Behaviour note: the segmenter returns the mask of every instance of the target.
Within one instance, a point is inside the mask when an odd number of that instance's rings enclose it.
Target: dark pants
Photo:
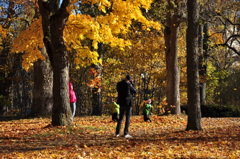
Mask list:
[[[144,113],[143,112],[144,120],[145,121],[151,121],[151,120],[148,114]]]
[[[112,116],[112,120],[116,122],[118,122],[119,118],[118,120],[118,113],[113,113]]]
[[[120,106],[120,114],[116,129],[116,135],[120,133],[122,123],[124,116],[125,113],[126,115],[126,119],[124,131],[124,135],[127,135],[128,133],[128,129],[130,124],[130,120],[132,109],[132,107],[126,106]]]

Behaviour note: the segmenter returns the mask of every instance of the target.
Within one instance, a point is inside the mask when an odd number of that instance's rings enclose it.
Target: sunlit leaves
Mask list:
[[[151,115],[152,123],[144,122],[142,116],[132,116],[130,130],[133,139],[126,139],[122,137],[116,138],[114,135],[116,123],[111,121],[111,115],[98,117],[97,116],[81,117],[74,118],[74,124],[66,127],[50,127],[50,119],[32,119],[16,120],[4,122],[0,122],[0,149],[2,157],[9,158],[119,158],[120,155],[123,158],[230,158],[235,159],[239,158],[240,152],[240,143],[238,139],[240,129],[238,125],[240,121],[238,118],[203,118],[203,127],[205,131],[184,131],[187,120],[187,116],[163,116]]]
[[[13,43],[13,47],[12,52],[19,53],[25,53],[23,56],[23,61],[22,66],[27,70],[34,64],[32,63],[36,61],[39,59],[44,60],[45,58],[41,53],[40,49],[41,49],[44,47],[42,39],[43,39],[43,36],[41,23],[41,19],[36,19],[36,20],[32,22],[31,26],[29,27],[24,31],[15,39]]]
[[[224,38],[222,34],[223,33],[216,33],[215,31],[215,34],[213,30],[210,30],[210,33],[211,37],[210,38],[211,42],[209,43],[211,47],[212,46],[216,44],[220,44],[224,43]]]
[[[132,45],[128,46],[123,50],[116,48],[109,49],[105,56],[103,63],[104,74],[103,78],[102,85],[104,91],[104,95],[111,97],[116,97],[116,83],[119,81],[128,73],[132,75],[136,88],[139,90],[138,95],[142,94],[141,93],[142,87],[142,80],[140,74],[145,72],[148,73],[149,77],[148,90],[155,90],[159,88],[164,88],[166,83],[163,83],[163,79],[165,79],[165,67],[164,40],[161,31],[154,30],[149,32],[136,27],[135,29],[132,25],[131,30],[126,34],[124,38],[129,39]]]
[[[99,10],[107,15],[100,15],[94,18],[89,15],[77,14],[71,14],[66,25],[64,32],[64,38],[69,52],[73,51],[77,53],[77,57],[75,61],[78,67],[83,67],[91,64],[99,62],[97,53],[93,51],[98,49],[98,43],[108,44],[112,47],[118,47],[122,50],[127,46],[131,45],[130,41],[118,37],[118,34],[125,34],[128,32],[133,20],[136,20],[142,23],[144,28],[150,30],[149,28],[161,29],[159,23],[147,20],[142,14],[140,7],[147,9],[149,9],[150,5],[152,1],[150,0],[125,1],[119,0],[110,1],[104,0],[98,0],[86,1],[84,0],[80,2],[83,4],[88,3],[92,5],[97,5]],[[35,27],[36,20],[35,23],[31,24],[31,27],[24,31],[20,37],[15,40],[14,51],[19,52],[25,52],[24,59],[24,68],[29,69],[33,62],[38,59],[42,59],[44,58],[40,55],[40,51],[35,51],[42,48],[42,39],[41,30],[40,26]],[[87,40],[91,40],[92,42],[91,46],[84,43]],[[108,13],[107,14],[106,10],[111,8],[112,12]],[[69,13],[74,8],[69,7]],[[77,1],[72,1],[71,1],[73,5]],[[33,37],[29,37],[28,35],[32,35],[33,32]],[[39,43],[35,41],[40,40]],[[91,47],[94,49],[92,51]]]
[[[87,62],[83,60],[87,58],[91,59],[87,53],[88,51],[90,54],[94,55],[92,51],[88,50],[85,45],[82,41],[88,39],[92,40],[92,47],[95,49],[98,49],[98,43],[108,44],[112,47],[118,47],[123,50],[124,47],[131,45],[130,41],[120,38],[116,35],[120,34],[125,34],[130,30],[128,30],[132,23],[133,18],[134,19],[140,22],[142,22],[146,29],[152,27],[156,29],[160,29],[160,25],[155,22],[149,21],[143,16],[141,12],[140,7],[144,7],[147,9],[150,7],[151,1],[124,1],[116,0],[110,3],[110,2],[105,0],[97,1],[91,0],[93,1],[82,1],[82,4],[89,3],[92,5],[97,4],[101,11],[106,12],[106,8],[111,7],[112,11],[111,13],[104,15],[100,15],[96,17],[92,17],[88,15],[78,14],[74,14],[70,15],[65,31],[64,37],[66,41],[69,50],[73,49],[77,52],[78,58],[76,60],[76,64],[81,67],[86,66]],[[97,62],[92,55],[93,62]],[[91,47],[91,46],[87,46],[87,47]]]
[[[3,25],[0,25],[0,32],[1,38],[5,38],[7,33],[7,29],[5,29],[1,26]]]
[[[88,48],[90,47],[82,47],[84,48],[76,49],[77,53],[76,54],[75,63],[77,66],[78,67],[83,67],[87,66],[92,63],[95,63],[99,62],[98,57],[98,53],[96,51],[92,51]]]
[[[5,37],[6,38],[8,30],[3,28],[1,24],[0,25],[0,50],[3,49],[2,45],[3,47],[2,42]]]

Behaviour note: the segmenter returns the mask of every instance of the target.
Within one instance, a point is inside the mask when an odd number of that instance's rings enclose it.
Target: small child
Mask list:
[[[120,106],[117,104],[115,99],[112,99],[112,102],[110,106],[111,106],[112,110],[112,119],[114,122],[118,122],[119,118],[118,117],[120,110]]]
[[[73,86],[71,82],[69,80],[69,92],[70,104],[72,112],[72,116],[71,119],[73,122],[74,115],[75,117],[76,109],[76,103],[77,99],[74,89],[73,91]]]
[[[143,110],[144,121],[146,122],[150,121],[151,123],[151,120],[149,116],[150,113],[152,109],[151,101],[152,103],[151,99],[147,99],[149,100],[146,100],[144,105]]]

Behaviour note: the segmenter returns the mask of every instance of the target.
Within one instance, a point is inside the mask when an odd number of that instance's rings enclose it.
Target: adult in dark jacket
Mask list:
[[[134,94],[136,94],[136,89],[135,89],[131,79],[131,77],[132,76],[128,75],[123,80],[117,83],[117,87],[118,97],[117,102],[120,106],[120,113],[119,118],[116,129],[116,136],[119,137],[119,135],[121,128],[122,123],[124,116],[125,112],[126,114],[126,119],[124,131],[124,137],[127,138],[133,137],[128,134],[128,129],[130,124],[130,120],[132,109],[132,103],[133,103],[132,99]]]

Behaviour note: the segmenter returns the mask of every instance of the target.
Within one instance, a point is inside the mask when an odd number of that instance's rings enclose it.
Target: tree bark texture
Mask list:
[[[39,0],[40,11],[42,15],[43,20],[42,25],[43,23],[44,42],[47,49],[47,52],[50,59],[53,70],[53,99],[52,122],[52,126],[62,126],[69,125],[71,122],[70,117],[71,119],[71,112],[69,98],[69,90],[68,86],[69,76],[69,66],[67,49],[66,48],[63,37],[63,33],[66,22],[68,20],[69,14],[66,9],[70,2],[69,0],[64,0],[62,3],[60,8],[58,8],[59,4],[59,0],[56,0],[44,2],[41,0]]]
[[[2,115],[6,112],[8,107],[10,104],[10,93],[11,87],[13,82],[12,82],[11,78],[13,78],[15,72],[11,71],[2,71],[4,70],[3,68],[0,72],[0,108],[0,115]],[[9,41],[7,40],[3,40],[2,44],[3,48],[1,51],[0,58],[0,63],[1,65],[7,67],[5,66],[10,67],[10,61],[17,57],[11,57],[10,51],[10,47],[9,46],[11,45]],[[15,67],[13,66],[17,64],[15,63],[14,63],[12,67]]]
[[[198,0],[188,0],[187,3],[188,14],[188,18],[187,39],[187,80],[188,92],[187,90],[188,96],[188,118],[187,129],[185,130],[202,130],[201,121],[200,97],[199,88],[199,82],[198,51],[198,39],[199,15]]]
[[[69,95],[69,90],[68,86],[69,78],[69,70],[68,55],[66,47],[64,43],[63,34],[64,27],[68,17],[61,14],[60,15],[56,14],[53,17],[52,15],[50,19],[51,25],[50,23],[51,42],[51,46],[53,53],[53,105],[52,124],[54,125],[58,125],[62,126],[67,125],[70,123],[71,113]]]
[[[201,105],[205,105],[206,103],[206,92],[207,86],[206,82],[207,78],[207,63],[209,58],[209,54],[208,50],[209,50],[208,46],[209,38],[208,27],[208,23],[206,22],[203,26],[203,55],[204,63],[201,68],[200,75],[201,76],[203,77],[203,81],[201,86],[201,90],[202,89],[200,93],[201,93],[200,96],[201,100],[199,101],[201,101]]]
[[[206,67],[205,62],[203,48],[203,41],[204,37],[203,32],[203,25],[200,24],[199,27],[198,45],[199,57],[199,70],[200,86],[200,106],[205,105],[206,89],[206,82],[205,77],[206,79],[205,68]]]
[[[53,102],[53,91],[52,93],[53,87],[53,75],[52,68],[49,60],[47,56],[46,60],[38,60],[38,61],[34,63],[34,84],[33,99],[32,112],[34,116],[46,117],[50,117],[52,112]],[[47,55],[45,48],[42,49],[42,55],[43,53],[46,57]]]
[[[167,97],[168,109],[165,111],[170,111],[171,114],[179,114],[181,113],[180,106],[180,90],[179,92],[180,77],[178,61],[178,38],[179,24],[180,24],[178,12],[179,8],[175,8],[172,4],[171,0],[168,0],[168,10],[166,23],[165,34],[166,54],[166,70],[167,74],[166,78],[167,84]],[[171,10],[174,10],[174,13],[171,12]]]

